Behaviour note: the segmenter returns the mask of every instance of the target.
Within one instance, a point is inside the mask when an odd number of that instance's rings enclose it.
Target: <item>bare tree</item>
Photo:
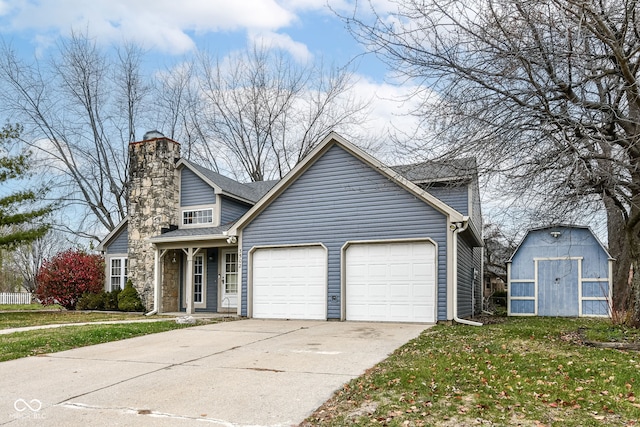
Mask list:
[[[112,230],[126,214],[127,144],[136,140],[136,129],[143,112],[143,105],[148,89],[143,80],[140,70],[141,51],[133,47],[122,48],[115,57],[101,51],[87,35],[74,33],[71,37],[60,42],[58,49],[48,61],[25,62],[7,45],[3,45],[0,63],[0,103],[3,113],[24,125],[23,141],[32,148],[50,187],[55,189],[54,197],[76,217],[88,219],[89,223],[63,222],[59,225],[81,236],[97,239],[102,230]]]
[[[34,241],[16,248],[11,253],[11,263],[14,269],[21,278],[21,285],[23,289],[29,292],[34,292],[37,286],[36,277],[42,263],[64,249],[68,248],[69,243],[59,231],[51,230],[46,235]]]
[[[5,44],[0,46],[0,111],[25,127],[21,139],[32,149],[40,174],[60,208],[56,226],[82,237],[96,240],[116,226],[127,215],[128,144],[137,140],[137,130],[157,129],[183,144],[182,156],[217,170],[230,172],[240,179],[264,180],[283,176],[331,130],[343,131],[347,136],[356,134],[355,126],[365,123],[368,103],[358,100],[351,90],[354,82],[350,70],[311,65],[301,66],[277,50],[258,48],[221,60],[212,61],[203,55],[196,61],[185,60],[167,72],[155,74],[153,79],[142,73],[143,50],[129,45],[116,50],[102,49],[86,33],[73,33],[69,39],[62,39],[48,58],[27,62]]]
[[[550,221],[575,216],[576,211],[606,208],[611,252],[619,261],[613,292],[619,305],[626,288],[630,262],[634,264],[636,301],[640,302],[640,208],[640,104],[638,75],[640,64],[640,32],[638,3],[633,0],[472,0],[463,2],[450,0],[397,0],[397,11],[390,16],[377,15],[371,20],[361,20],[359,11],[345,18],[353,34],[393,66],[396,71],[407,79],[422,83],[423,104],[415,112],[423,117],[423,137],[429,143],[412,148],[453,155],[475,155],[486,172],[500,174],[511,196],[534,206]],[[634,323],[640,324],[640,304],[636,304]]]
[[[331,69],[327,72],[324,66],[299,65],[279,51],[255,45],[252,50],[238,54],[222,61],[203,55],[199,62],[199,78],[202,99],[201,110],[201,128],[209,144],[218,145],[214,153],[225,160],[227,167],[255,181],[282,177],[310,151],[315,147],[330,130],[339,130],[347,134],[366,120],[368,103],[360,100],[351,92],[354,82],[349,69]],[[200,152],[208,158],[212,153],[205,145]]]

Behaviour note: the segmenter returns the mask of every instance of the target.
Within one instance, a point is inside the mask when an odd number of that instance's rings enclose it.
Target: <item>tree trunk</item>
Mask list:
[[[613,296],[613,310],[630,310],[631,296],[629,286],[629,277],[631,265],[630,248],[630,239],[626,237],[626,226],[624,218],[619,208],[615,206],[612,200],[608,197],[604,197],[604,202],[607,215],[608,245],[610,254],[614,259],[612,276],[613,288],[612,292]]]

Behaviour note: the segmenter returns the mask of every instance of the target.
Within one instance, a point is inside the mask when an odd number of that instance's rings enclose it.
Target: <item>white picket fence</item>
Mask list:
[[[0,294],[0,305],[7,304],[31,304],[32,294],[30,293],[19,292],[13,293],[8,293],[4,292]]]

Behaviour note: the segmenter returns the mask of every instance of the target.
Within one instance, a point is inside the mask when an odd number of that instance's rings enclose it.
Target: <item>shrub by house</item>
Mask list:
[[[36,290],[36,297],[45,305],[59,304],[69,310],[74,310],[78,301],[83,294],[88,292],[97,293],[102,292],[104,281],[104,261],[101,255],[89,254],[80,250],[72,249],[59,253],[51,259],[44,262],[39,271],[37,277],[38,286]]]

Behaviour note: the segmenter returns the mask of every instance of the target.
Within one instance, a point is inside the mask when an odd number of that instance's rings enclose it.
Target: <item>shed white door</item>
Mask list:
[[[253,318],[304,319],[318,319],[325,320],[327,316],[326,300],[327,290],[327,257],[326,250],[320,246],[306,246],[302,247],[256,249],[252,254]]]
[[[352,244],[346,249],[345,258],[346,316],[346,320],[379,321],[412,322],[436,322],[436,247],[430,242],[390,242],[388,243],[364,243]]]

